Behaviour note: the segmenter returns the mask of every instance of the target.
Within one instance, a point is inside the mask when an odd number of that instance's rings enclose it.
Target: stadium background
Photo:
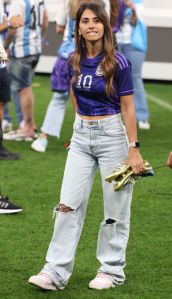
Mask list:
[[[166,80],[172,80],[172,37],[172,0],[144,0],[146,17],[146,21],[148,26],[148,51],[145,62],[143,68],[143,79]],[[55,32],[55,24],[56,4],[56,0],[48,0],[49,20],[50,22],[46,38],[48,43],[43,48],[43,54],[41,57],[37,70],[38,73],[51,73],[52,68],[56,57],[56,52],[57,48],[60,43],[61,39]]]

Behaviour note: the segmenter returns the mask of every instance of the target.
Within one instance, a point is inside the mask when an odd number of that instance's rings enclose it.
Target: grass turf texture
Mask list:
[[[71,103],[69,102],[61,137],[58,141],[54,138],[50,138],[48,149],[44,155],[30,150],[30,142],[6,142],[5,145],[10,149],[21,153],[20,161],[0,161],[0,185],[3,193],[8,195],[12,201],[23,206],[24,211],[16,215],[0,215],[0,295],[1,299],[31,298],[94,299],[116,298],[121,299],[149,299],[172,298],[172,289],[171,285],[172,269],[171,265],[172,257],[171,244],[172,240],[171,233],[172,229],[171,216],[171,203],[172,195],[157,196],[154,192],[163,193],[171,193],[172,170],[165,168],[155,170],[155,176],[136,183],[134,190],[132,206],[131,231],[127,252],[127,265],[125,271],[127,278],[125,285],[113,289],[101,291],[88,290],[88,283],[95,275],[99,264],[96,260],[95,256],[97,236],[100,223],[103,219],[102,193],[99,173],[97,173],[90,199],[84,227],[76,256],[74,271],[69,283],[63,292],[44,292],[26,283],[30,276],[39,272],[44,263],[44,259],[53,229],[52,211],[59,198],[60,188],[67,152],[62,145],[69,140],[72,132],[72,124],[74,117]],[[150,102],[151,120],[151,131],[139,131],[139,139],[141,143],[141,154],[154,166],[165,164],[168,152],[172,149],[172,121],[171,112]],[[49,88],[49,77],[36,76],[35,82],[41,85],[35,85],[34,90],[36,99],[35,112],[35,117],[39,128],[43,119],[47,106],[52,94]],[[145,87],[147,92],[167,101],[172,104],[172,85],[146,83]],[[15,113],[12,108],[12,116]]]

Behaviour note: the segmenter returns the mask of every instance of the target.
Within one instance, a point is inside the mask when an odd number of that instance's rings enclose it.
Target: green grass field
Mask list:
[[[167,299],[172,298],[172,224],[171,220],[172,180],[172,170],[165,168],[155,169],[155,176],[136,183],[134,191],[132,206],[131,231],[127,252],[126,281],[125,285],[116,288],[101,292],[88,289],[88,283],[96,275],[96,270],[99,265],[95,257],[97,235],[100,223],[103,219],[102,194],[99,173],[97,173],[90,199],[84,228],[76,255],[74,271],[69,283],[63,292],[43,292],[27,283],[28,278],[39,271],[43,265],[47,249],[52,233],[53,228],[52,211],[59,199],[59,194],[67,152],[62,144],[69,141],[72,131],[72,124],[74,117],[71,103],[69,102],[60,141],[50,138],[48,150],[44,155],[31,151],[29,142],[5,142],[10,150],[21,152],[21,160],[12,162],[6,161],[0,161],[0,185],[3,193],[8,195],[11,200],[23,206],[24,211],[16,215],[0,215],[0,299],[52,298],[73,299],[115,299]],[[149,101],[151,116],[151,131],[139,131],[139,139],[142,145],[141,152],[144,158],[151,162],[154,167],[166,163],[168,153],[172,148],[172,112]],[[35,116],[38,126],[40,127],[49,101],[52,95],[49,84],[49,78],[45,76],[36,76],[34,83],[40,83],[40,87],[34,87],[36,99]],[[145,88],[148,93],[165,101],[172,105],[172,85],[146,83]],[[11,104],[12,115],[15,115]]]

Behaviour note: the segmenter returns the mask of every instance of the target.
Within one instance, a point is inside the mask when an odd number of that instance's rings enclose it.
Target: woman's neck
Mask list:
[[[93,58],[95,57],[102,52],[102,43],[96,43],[98,42],[93,43],[93,42],[91,43],[87,43],[87,57],[89,58]]]

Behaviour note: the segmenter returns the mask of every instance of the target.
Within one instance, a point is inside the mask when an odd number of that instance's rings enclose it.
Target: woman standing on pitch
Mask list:
[[[71,84],[77,105],[77,111],[74,126],[74,132],[72,137],[64,174],[59,205],[54,209],[57,215],[53,235],[46,258],[47,262],[39,274],[31,277],[28,282],[41,288],[51,290],[64,289],[73,271],[74,259],[83,225],[88,199],[96,170],[99,166],[102,180],[104,203],[104,217],[99,234],[97,248],[97,258],[101,264],[96,277],[89,283],[89,287],[95,289],[105,289],[124,283],[125,277],[124,273],[126,248],[129,235],[130,209],[132,194],[132,185],[128,184],[120,192],[114,192],[113,185],[106,182],[105,177],[111,172],[117,164],[125,160],[131,164],[135,174],[144,170],[143,162],[138,149],[135,114],[133,100],[133,89],[130,64],[125,57],[115,50],[113,35],[108,17],[103,9],[95,3],[84,3],[78,10],[76,18],[76,49],[69,59],[69,71],[71,78]]]

